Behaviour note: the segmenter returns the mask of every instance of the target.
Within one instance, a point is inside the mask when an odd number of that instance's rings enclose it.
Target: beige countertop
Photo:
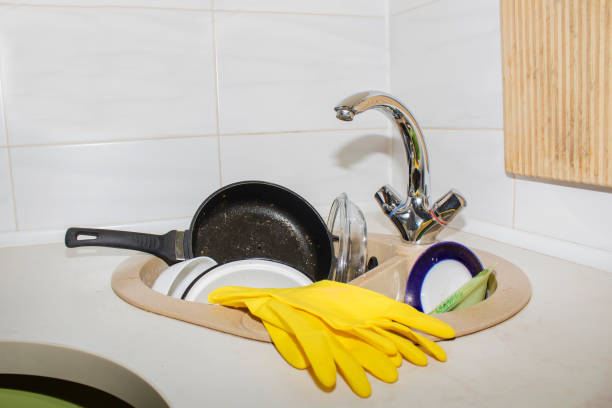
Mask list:
[[[407,404],[418,406],[612,406],[612,329],[610,325],[612,273],[582,266],[469,234],[449,230],[440,238],[455,241],[499,255],[518,265],[531,280],[533,296],[526,308],[510,320],[485,331],[442,343],[449,356],[446,364],[431,360],[427,367],[417,367],[405,362],[399,370],[399,380],[391,385],[371,377],[372,397],[363,400],[354,395],[340,377],[333,392],[325,392],[318,389],[307,372],[296,370],[287,365],[272,345],[244,339],[145,312],[124,302],[115,295],[110,286],[111,275],[117,266],[130,255],[130,251],[96,248],[67,249],[61,244],[0,248],[0,340],[39,342],[63,345],[103,356],[137,373],[154,386],[173,407],[211,406],[366,406],[403,407]]]

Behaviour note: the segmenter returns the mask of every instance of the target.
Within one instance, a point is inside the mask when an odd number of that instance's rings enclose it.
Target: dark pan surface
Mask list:
[[[332,260],[332,249],[330,237],[325,224],[316,211],[300,197],[291,191],[269,183],[259,182],[243,182],[228,186],[211,196],[201,207],[191,227],[193,256],[208,256],[221,263],[248,258],[267,258],[282,261],[301,271],[314,280],[326,279],[329,273]]]

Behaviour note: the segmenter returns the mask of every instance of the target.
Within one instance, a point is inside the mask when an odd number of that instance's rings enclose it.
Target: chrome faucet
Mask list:
[[[451,189],[429,208],[429,179],[428,156],[422,132],[411,112],[391,95],[378,91],[365,91],[348,97],[339,103],[335,108],[337,118],[344,121],[352,121],[354,116],[372,108],[379,110],[392,120],[397,126],[401,135],[408,162],[409,178],[407,189],[407,199],[403,200],[397,192],[389,185],[385,185],[376,192],[375,198],[383,211],[397,227],[404,239],[412,243],[423,244],[432,243],[442,228],[449,223],[462,208],[466,206],[466,200],[458,193]]]

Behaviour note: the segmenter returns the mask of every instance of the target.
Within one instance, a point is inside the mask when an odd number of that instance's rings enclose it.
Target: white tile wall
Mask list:
[[[214,8],[218,10],[263,11],[301,13],[326,14],[354,15],[365,16],[384,16],[385,10],[385,1],[375,0],[336,0],[332,1],[326,0],[310,0],[306,1],[302,0],[214,0]]]
[[[11,190],[10,171],[8,156],[8,148],[0,148],[0,232],[10,231],[14,231],[16,228],[14,216],[13,202]]]
[[[388,152],[388,137],[384,128],[377,131],[346,131],[239,136],[223,136],[221,143],[221,155],[224,183],[248,179],[259,179],[274,182],[291,188],[315,206],[325,208],[330,206],[334,198],[344,191],[353,202],[367,204],[374,201],[373,196],[377,189],[386,182],[390,159]]]
[[[405,102],[423,127],[450,128],[503,128],[501,55],[499,11],[499,1],[483,0],[440,0],[398,15],[391,17],[390,33],[391,49],[391,79],[393,92]]]
[[[385,20],[358,17],[298,15],[253,13],[219,13],[215,17],[218,64],[220,104],[220,133],[280,132],[296,130],[341,129],[351,126],[358,128],[382,127],[385,119],[364,115],[348,125],[337,120],[333,108],[344,97],[362,90],[386,88],[385,42]]]
[[[452,188],[456,189],[466,198],[468,205],[462,212],[464,217],[469,217],[474,219],[508,227],[512,227],[513,196],[513,179],[506,176],[504,170],[503,131],[487,130],[430,130],[424,131],[430,160],[431,190],[432,203]]]
[[[202,200],[219,186],[217,147],[217,137],[179,139],[95,144],[15,148],[11,149],[18,221],[21,230],[52,229],[73,226],[90,226],[126,223],[138,220],[154,220],[187,216],[194,214]]]
[[[612,190],[568,187],[540,180],[516,179],[505,173],[503,159],[503,122],[499,2],[484,0],[437,0],[431,1],[409,0],[389,0],[391,90],[410,107],[423,128],[430,156],[432,196],[434,200],[450,187],[456,188],[467,197],[468,206],[453,226],[556,256],[608,270],[612,267],[612,240],[608,237],[612,226],[605,214],[612,206]],[[394,185],[403,189],[407,180],[405,159],[399,139],[396,134],[393,144],[392,180]]]
[[[389,7],[389,11],[390,15],[395,15],[395,14],[407,12],[412,10],[415,8],[430,4],[441,0],[388,0]]]
[[[223,183],[255,178],[279,182],[302,192],[320,209],[326,209],[336,195],[345,190],[355,200],[371,200],[372,190],[387,181],[390,161],[384,117],[367,114],[350,123],[336,121],[333,106],[347,95],[369,88],[387,88],[385,3],[365,1],[216,2],[216,12],[211,0],[125,0],[33,0],[28,4],[14,1],[0,4],[0,104],[6,115],[0,117],[0,228],[0,243],[26,243],[29,235],[33,241],[55,237],[67,226],[130,226],[152,232],[152,226],[189,219],[201,201]]]
[[[521,179],[516,179],[516,228],[522,230],[536,233],[586,245],[596,248],[612,251],[612,218],[608,215],[612,209],[612,191],[600,191],[560,185],[537,181]]]
[[[431,205],[451,188],[456,190],[466,198],[468,205],[461,211],[461,217],[468,217],[473,219],[511,228],[513,224],[513,187],[514,179],[506,176],[504,166],[503,131],[475,129],[469,130],[425,129],[423,131],[429,157],[430,177],[430,191]],[[408,180],[408,169],[404,150],[399,137],[395,132],[393,143],[393,186],[404,195]],[[461,227],[457,220],[451,225]]]
[[[412,110],[424,130],[430,154],[432,200],[454,186],[469,200],[458,227],[497,238],[533,243],[536,236],[548,239],[539,249],[559,257],[570,245],[598,255],[596,267],[612,259],[606,211],[612,206],[612,192],[561,186],[534,180],[515,180],[503,172],[502,101],[499,2],[486,0],[340,0],[334,1],[168,0],[31,0],[28,4],[16,1],[0,2],[0,126],[0,241],[7,245],[61,236],[62,229],[70,225],[97,226],[122,225],[153,232],[167,232],[168,223],[186,223],[204,197],[223,184],[244,179],[264,179],[291,187],[325,213],[335,195],[344,191],[363,208],[372,208],[372,193],[387,181],[404,192],[406,181],[406,161],[399,137],[394,133],[392,154],[383,116],[367,112],[350,123],[337,121],[332,108],[341,98],[365,89],[389,89]]]
[[[164,10],[105,8],[18,7],[3,7],[0,17],[0,54],[5,110],[10,143],[16,145],[132,139],[167,136],[216,134],[216,107],[211,16],[209,12],[192,12]]]

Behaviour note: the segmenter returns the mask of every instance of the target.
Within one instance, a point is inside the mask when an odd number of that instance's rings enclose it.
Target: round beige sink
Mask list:
[[[84,397],[106,394],[107,401],[118,400],[135,407],[168,407],[168,405],[157,391],[141,377],[129,370],[107,359],[85,352],[60,346],[37,343],[0,341],[0,377],[8,381],[8,385],[0,383],[0,388],[21,390],[25,392],[50,396],[43,390],[53,387],[45,387],[45,381],[50,385],[59,384],[63,390],[64,400],[81,402]],[[33,389],[27,389],[31,383]],[[74,400],[69,394],[74,393]]]
[[[116,294],[128,303],[148,311],[201,326],[260,341],[271,341],[262,323],[243,310],[198,302],[190,302],[164,295],[151,289],[159,274],[168,267],[164,261],[150,255],[135,255],[123,262],[114,272],[111,284]],[[527,277],[517,266],[506,260],[488,252],[471,248],[485,266],[495,265],[494,274],[497,283],[496,290],[483,301],[460,310],[436,314],[436,318],[445,321],[455,329],[456,337],[468,335],[494,326],[512,317],[526,306],[531,296],[531,286]],[[368,234],[368,255],[377,257],[379,265],[349,283],[378,292],[395,300],[403,302],[406,290],[406,284],[413,265],[423,251],[430,247],[423,245],[409,245],[399,237],[380,234]]]

